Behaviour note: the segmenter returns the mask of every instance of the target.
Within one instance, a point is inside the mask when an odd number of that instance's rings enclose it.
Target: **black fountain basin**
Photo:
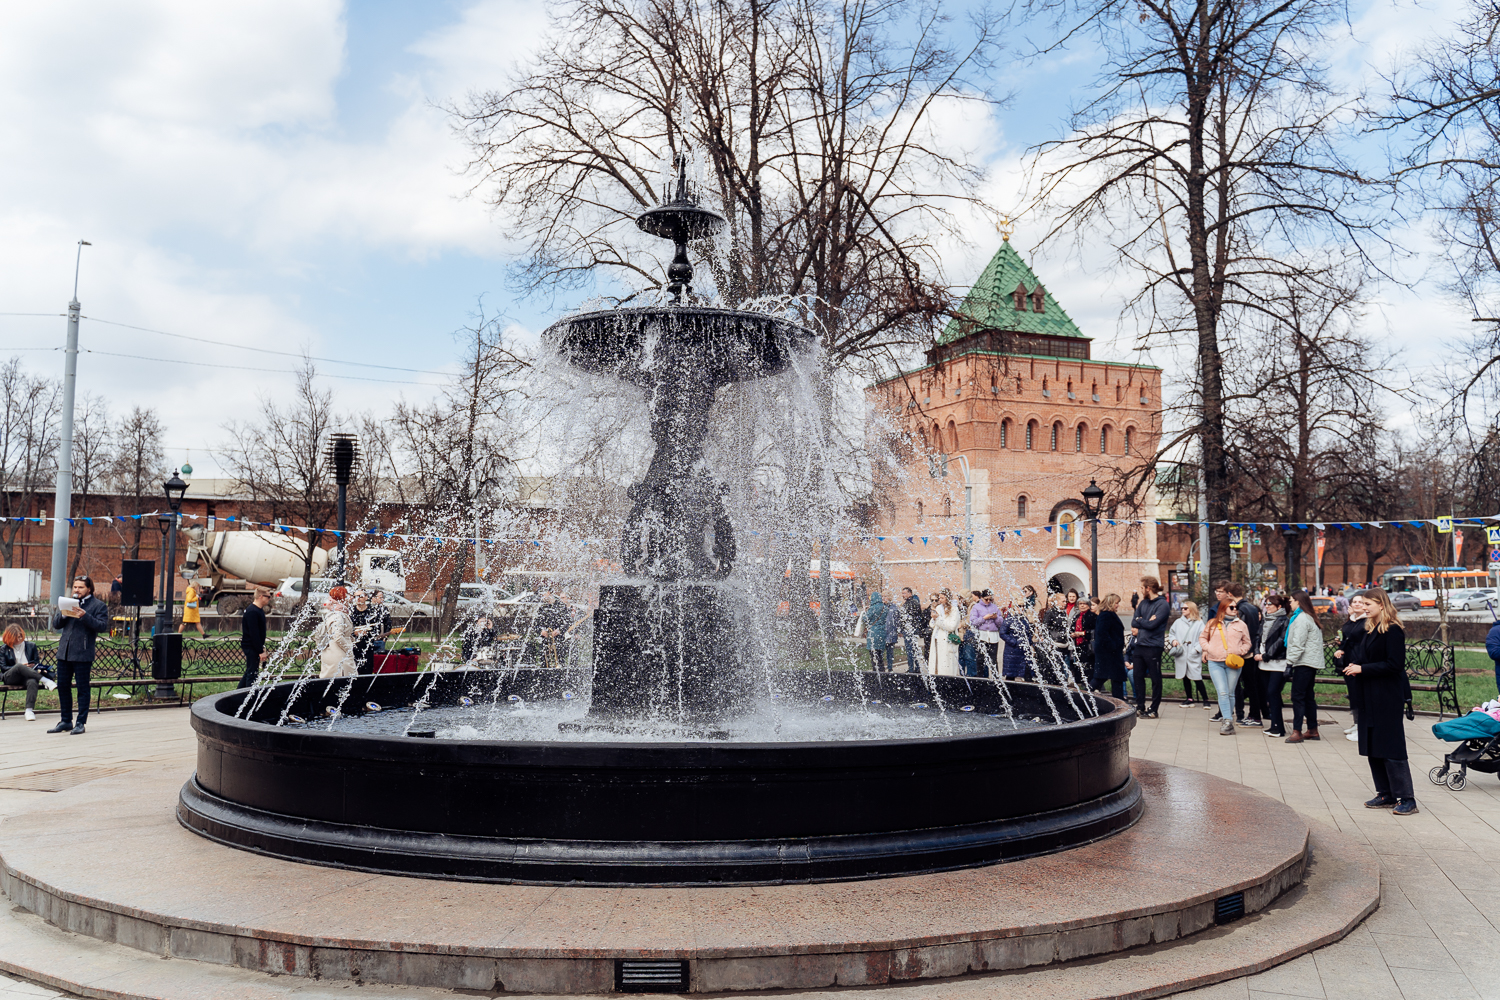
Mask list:
[[[788,367],[794,354],[808,347],[814,337],[808,330],[788,320],[758,312],[696,306],[669,305],[588,312],[557,321],[543,335],[573,367],[598,374],[608,374],[641,385],[654,385],[664,367],[687,365],[705,384],[716,386],[777,374]]]
[[[755,884],[860,879],[978,866],[1066,849],[1110,835],[1134,823],[1144,807],[1129,770],[1128,740],[1135,714],[1125,703],[1100,697],[1100,716],[1075,719],[1059,689],[1010,682],[1006,687],[1014,713],[1051,717],[1044,693],[1065,713],[1066,722],[951,737],[811,743],[664,742],[541,742],[443,739],[345,733],[234,718],[249,691],[229,691],[197,701],[191,715],[199,741],[197,771],[182,789],[177,818],[190,830],[231,846],[293,860],[376,872],[453,879],[544,884],[637,885]],[[252,715],[275,722],[285,711],[314,720],[339,701],[350,714],[372,701],[387,712],[425,697],[427,707],[453,706],[463,697],[546,701],[585,681],[571,670],[525,669],[513,672],[463,671],[282,683],[268,690]],[[850,708],[876,696],[893,705],[938,703],[996,715],[1004,710],[996,683],[962,678],[840,672],[816,679],[824,699]]]

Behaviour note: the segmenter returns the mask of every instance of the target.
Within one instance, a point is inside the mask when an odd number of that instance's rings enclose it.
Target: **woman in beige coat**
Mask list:
[[[352,621],[346,604],[348,588],[337,586],[330,591],[330,600],[322,608],[322,620],[315,633],[320,649],[321,669],[320,678],[351,676],[356,673],[356,662],[352,655],[353,635]]]

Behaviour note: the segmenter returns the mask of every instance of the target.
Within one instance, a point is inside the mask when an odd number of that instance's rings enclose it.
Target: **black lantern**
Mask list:
[[[339,585],[346,585],[346,545],[345,538],[347,489],[360,456],[357,437],[349,433],[336,433],[331,435],[326,447],[325,456],[333,465],[335,481],[337,486],[337,568],[334,576]]]
[[[179,477],[178,472],[174,471],[171,477],[162,484],[171,510],[175,513],[181,509],[183,498],[189,484],[185,482]]]
[[[1091,598],[1097,601],[1099,593],[1098,568],[1098,522],[1102,509],[1102,504],[1105,494],[1092,477],[1090,483],[1082,492],[1086,515],[1092,523],[1090,572],[1091,578]]]

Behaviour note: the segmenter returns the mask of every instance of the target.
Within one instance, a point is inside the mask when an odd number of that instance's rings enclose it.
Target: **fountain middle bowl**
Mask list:
[[[560,319],[545,331],[542,338],[573,366],[592,373],[610,375],[640,384],[651,384],[659,367],[677,360],[690,365],[707,384],[719,386],[776,374],[786,369],[796,353],[809,347],[815,338],[809,330],[789,320],[759,312],[702,306],[663,305],[594,311]]]
[[[1052,724],[929,738],[767,743],[506,741],[361,734],[274,724],[284,716],[323,718],[328,707],[395,713],[419,701],[433,707],[457,705],[463,697],[504,706],[511,695],[539,704],[587,682],[576,672],[555,668],[431,673],[285,682],[263,690],[250,718],[235,717],[250,690],[229,691],[196,701],[191,716],[199,741],[197,771],[180,792],[178,819],[185,827],[230,846],[316,864],[432,878],[544,884],[635,885],[757,884],[861,879],[983,865],[1074,847],[1125,829],[1142,814],[1141,794],[1129,771],[1128,739],[1135,720],[1129,705],[1100,696],[1100,714]],[[856,711],[873,699],[904,706],[945,704],[1003,718],[1005,700],[996,682],[962,678],[837,672],[818,679],[837,705]],[[1005,681],[1009,703],[1016,714],[1048,714],[1047,699],[1068,706],[1059,689]]]

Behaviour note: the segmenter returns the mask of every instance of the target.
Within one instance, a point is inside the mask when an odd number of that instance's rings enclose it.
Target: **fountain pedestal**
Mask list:
[[[732,639],[732,620],[721,602],[719,586],[683,581],[635,585],[602,585],[594,625],[593,690],[588,719],[579,724],[584,727],[621,728],[633,723],[674,723],[696,730],[710,730],[743,703],[745,693],[737,682],[740,672],[725,667],[736,655]]]

